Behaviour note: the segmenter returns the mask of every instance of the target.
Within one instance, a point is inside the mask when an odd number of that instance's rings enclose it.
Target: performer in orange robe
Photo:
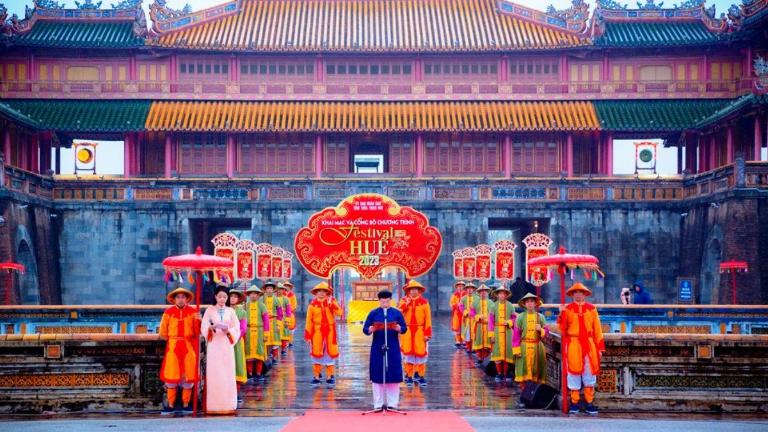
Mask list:
[[[310,346],[310,354],[313,365],[313,378],[311,382],[313,386],[319,386],[323,365],[326,369],[326,383],[329,388],[335,387],[334,364],[339,355],[336,324],[336,317],[343,315],[340,307],[332,296],[333,290],[327,282],[321,282],[310,291],[315,297],[308,307],[306,317],[304,338]]]
[[[573,297],[574,301],[561,309],[558,321],[563,339],[565,351],[567,355],[567,384],[570,391],[570,413],[574,414],[580,412],[580,391],[583,387],[585,404],[583,410],[592,415],[599,413],[593,402],[596,379],[600,371],[600,360],[605,347],[599,315],[595,306],[585,301],[586,297],[591,295],[591,291],[581,283],[576,283],[566,291],[566,295]]]
[[[406,296],[400,300],[399,308],[403,315],[408,328],[407,333],[400,335],[400,346],[405,365],[405,385],[412,386],[415,382],[421,386],[426,386],[427,382],[425,377],[428,354],[428,343],[432,336],[431,310],[428,301],[422,296],[426,288],[415,280],[411,280],[404,288]]]
[[[182,386],[182,410],[186,412],[192,412],[192,395],[194,383],[198,378],[198,360],[195,350],[195,344],[199,342],[201,320],[200,316],[193,307],[189,305],[193,298],[193,293],[186,289],[180,287],[167,294],[167,301],[175,304],[164,311],[161,321],[159,332],[160,337],[167,341],[165,353],[160,372],[160,380],[165,383],[167,395],[167,404],[164,408],[164,413],[174,412],[178,394],[177,387]]]
[[[455,291],[450,298],[451,316],[451,328],[454,333],[455,341],[455,345],[457,349],[462,348],[463,340],[461,331],[462,315],[459,309],[459,305],[464,294],[464,289],[465,283],[462,281],[458,281],[454,283]]]

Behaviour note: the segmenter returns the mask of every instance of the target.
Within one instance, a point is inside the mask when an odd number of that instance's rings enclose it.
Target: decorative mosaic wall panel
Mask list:
[[[455,188],[439,187],[435,187],[432,192],[434,200],[471,200],[471,188]]]
[[[173,193],[172,189],[165,188],[163,189],[135,189],[133,192],[133,199],[139,201],[169,201],[173,199]]]
[[[338,201],[343,200],[346,196],[346,190],[343,188],[329,188],[323,187],[321,188],[315,188],[314,195],[315,199],[323,201]]]
[[[80,374],[70,373],[64,373],[60,374],[26,374],[0,375],[0,387],[5,388],[45,388],[49,387],[58,388],[99,387],[128,387],[130,384],[130,375],[127,373],[84,373]]]
[[[109,188],[101,188],[97,189],[87,188],[69,188],[67,189],[54,189],[54,199],[69,200],[105,200],[109,201],[120,200],[125,200],[125,189]]]
[[[669,326],[665,325],[658,326],[650,325],[634,325],[632,328],[632,333],[644,334],[661,333],[672,333],[679,334],[683,333],[688,334],[711,334],[712,330],[710,326],[700,325],[683,326],[677,325],[678,326],[673,325]]]
[[[608,345],[606,349],[605,357],[637,357],[641,358],[656,357],[681,357],[690,358],[694,357],[694,352],[693,347],[671,347],[649,346],[614,346]]]
[[[606,196],[605,189],[603,188],[569,188],[567,192],[567,200],[605,200]]]
[[[272,187],[267,189],[267,200],[302,200],[306,199],[306,195],[307,189],[303,187]]]
[[[596,387],[598,392],[605,393],[614,393],[618,392],[619,385],[618,384],[618,379],[619,371],[615,369],[601,369],[600,373],[598,377]]]
[[[768,376],[730,375],[687,375],[640,375],[635,378],[635,386],[638,388],[675,388],[688,389],[692,388],[701,389],[768,389]]]
[[[97,333],[112,333],[114,329],[110,326],[37,326],[35,329],[38,334],[74,334]]]

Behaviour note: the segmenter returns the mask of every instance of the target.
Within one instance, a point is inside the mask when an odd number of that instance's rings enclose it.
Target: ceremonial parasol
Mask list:
[[[732,303],[737,304],[737,296],[736,273],[739,272],[748,272],[748,266],[747,262],[743,261],[736,261],[732,260],[730,261],[722,262],[719,267],[721,273],[730,273],[732,276]]]
[[[534,258],[528,261],[528,265],[532,268],[537,269],[552,269],[557,271],[560,277],[560,301],[561,305],[565,305],[565,277],[567,269],[573,271],[577,269],[591,272],[595,279],[598,273],[602,274],[599,268],[599,260],[595,257],[591,255],[571,254],[566,253],[565,248],[561,246],[557,254],[550,255]],[[564,413],[568,412],[567,380],[567,348],[565,339],[565,335],[561,335],[562,338],[561,343],[562,370],[561,374],[562,408]]]
[[[224,258],[211,255],[204,255],[200,246],[198,246],[194,254],[190,254],[168,257],[163,260],[162,264],[166,272],[170,273],[179,272],[195,272],[195,299],[196,309],[199,314],[200,308],[200,298],[203,273],[215,271],[231,270],[233,266],[233,261],[228,258]],[[197,415],[198,400],[197,395],[199,377],[194,384],[193,415]],[[199,370],[199,352],[200,348],[199,341],[195,345],[196,358],[198,359],[198,372]]]
[[[12,276],[10,276],[10,273],[15,271],[21,274],[25,273],[25,267],[21,264],[10,262],[0,262],[0,270],[6,270],[9,274],[9,280],[10,280],[8,288],[6,291],[6,299],[5,304],[9,306],[11,302],[12,282]]]

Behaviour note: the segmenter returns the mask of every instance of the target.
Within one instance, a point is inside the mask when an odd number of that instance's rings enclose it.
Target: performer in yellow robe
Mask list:
[[[304,339],[309,344],[311,357],[313,365],[313,378],[311,382],[312,386],[316,386],[321,383],[322,367],[325,366],[327,379],[326,384],[330,388],[335,386],[335,362],[339,355],[336,324],[336,318],[342,315],[342,309],[332,297],[333,290],[327,282],[320,282],[310,291],[315,297],[308,307],[305,325]]]
[[[428,343],[432,336],[431,308],[428,302],[423,296],[425,287],[415,280],[411,280],[404,288],[405,296],[401,299],[398,307],[404,316],[408,329],[406,333],[400,335],[400,346],[405,366],[405,385],[412,386],[415,382],[420,386],[426,386],[427,382],[425,377],[428,354]]]
[[[591,291],[581,283],[576,283],[566,291],[566,295],[573,297],[574,301],[561,309],[558,319],[567,359],[567,384],[570,391],[570,403],[569,412],[573,414],[580,412],[580,391],[583,387],[585,405],[582,409],[589,414],[597,415],[598,411],[597,407],[593,404],[596,381],[600,371],[600,360],[605,347],[599,315],[595,306],[585,301],[586,297],[591,295]]]
[[[497,372],[495,379],[496,382],[501,382],[506,379],[511,382],[511,375],[513,375],[514,354],[513,349],[513,330],[516,313],[514,305],[506,299],[512,294],[508,288],[503,285],[498,287],[493,287],[497,299],[490,309],[490,317],[488,325],[488,329],[492,336],[494,341],[491,359],[495,364]]]
[[[267,280],[262,287],[263,295],[261,299],[267,309],[269,316],[269,330],[266,334],[266,341],[267,351],[270,352],[273,360],[277,361],[281,344],[281,338],[284,320],[284,302],[275,294],[276,284],[273,280]]]
[[[454,285],[455,290],[450,299],[451,315],[451,330],[453,331],[455,339],[455,345],[458,350],[462,347],[463,341],[461,330],[462,319],[462,315],[459,309],[459,306],[464,295],[464,289],[465,283],[462,281],[457,281]]]
[[[478,288],[473,300],[470,312],[473,327],[472,350],[476,352],[478,364],[482,362],[485,358],[489,356],[493,347],[493,338],[492,333],[488,331],[488,325],[493,302],[489,297],[490,288],[483,283]]]
[[[283,308],[283,313],[282,328],[280,333],[281,347],[281,355],[285,356],[287,353],[287,349],[290,342],[292,330],[295,328],[295,311],[292,309],[290,300],[287,294],[287,289],[283,282],[279,282],[277,286],[277,296]]]
[[[469,281],[464,285],[464,295],[459,304],[459,310],[462,316],[461,331],[462,339],[465,348],[468,353],[472,352],[473,323],[470,315],[475,294],[473,294],[476,286],[473,282]]]
[[[182,410],[186,412],[192,412],[192,397],[194,383],[198,380],[198,359],[194,345],[199,342],[201,317],[193,307],[189,305],[193,298],[192,292],[183,288],[177,288],[167,295],[167,301],[174,304],[163,312],[159,332],[160,337],[167,341],[165,353],[160,372],[160,380],[165,383],[167,404],[164,408],[164,413],[174,413],[178,394],[177,387],[182,386]]]
[[[246,317],[247,325],[245,351],[248,374],[251,378],[251,384],[255,380],[261,382],[265,382],[265,365],[268,355],[265,343],[266,335],[270,330],[270,323],[268,310],[264,304],[260,299],[262,292],[259,287],[252,285],[246,292],[248,299],[246,306]]]
[[[284,284],[287,290],[286,295],[289,301],[289,304],[293,313],[289,318],[289,327],[290,331],[289,336],[289,348],[293,347],[294,336],[296,325],[296,316],[298,309],[298,300],[296,295],[294,291],[294,285],[289,281],[285,281]]]

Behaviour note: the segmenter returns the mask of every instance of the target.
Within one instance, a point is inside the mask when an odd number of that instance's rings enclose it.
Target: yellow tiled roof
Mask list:
[[[538,49],[555,48],[589,44],[588,40],[572,33],[499,12],[496,0],[243,0],[238,13],[166,33],[146,41],[148,45],[209,49],[267,51],[354,51],[358,52],[409,51],[468,51]]]
[[[431,102],[382,103],[366,102],[358,103],[342,102],[229,102],[156,101],[152,103],[145,125],[148,131],[193,131],[266,132],[296,131],[319,132],[348,132],[357,131],[380,132],[415,131],[538,131],[573,130],[598,130],[600,125],[592,102],[481,102],[465,103]]]

